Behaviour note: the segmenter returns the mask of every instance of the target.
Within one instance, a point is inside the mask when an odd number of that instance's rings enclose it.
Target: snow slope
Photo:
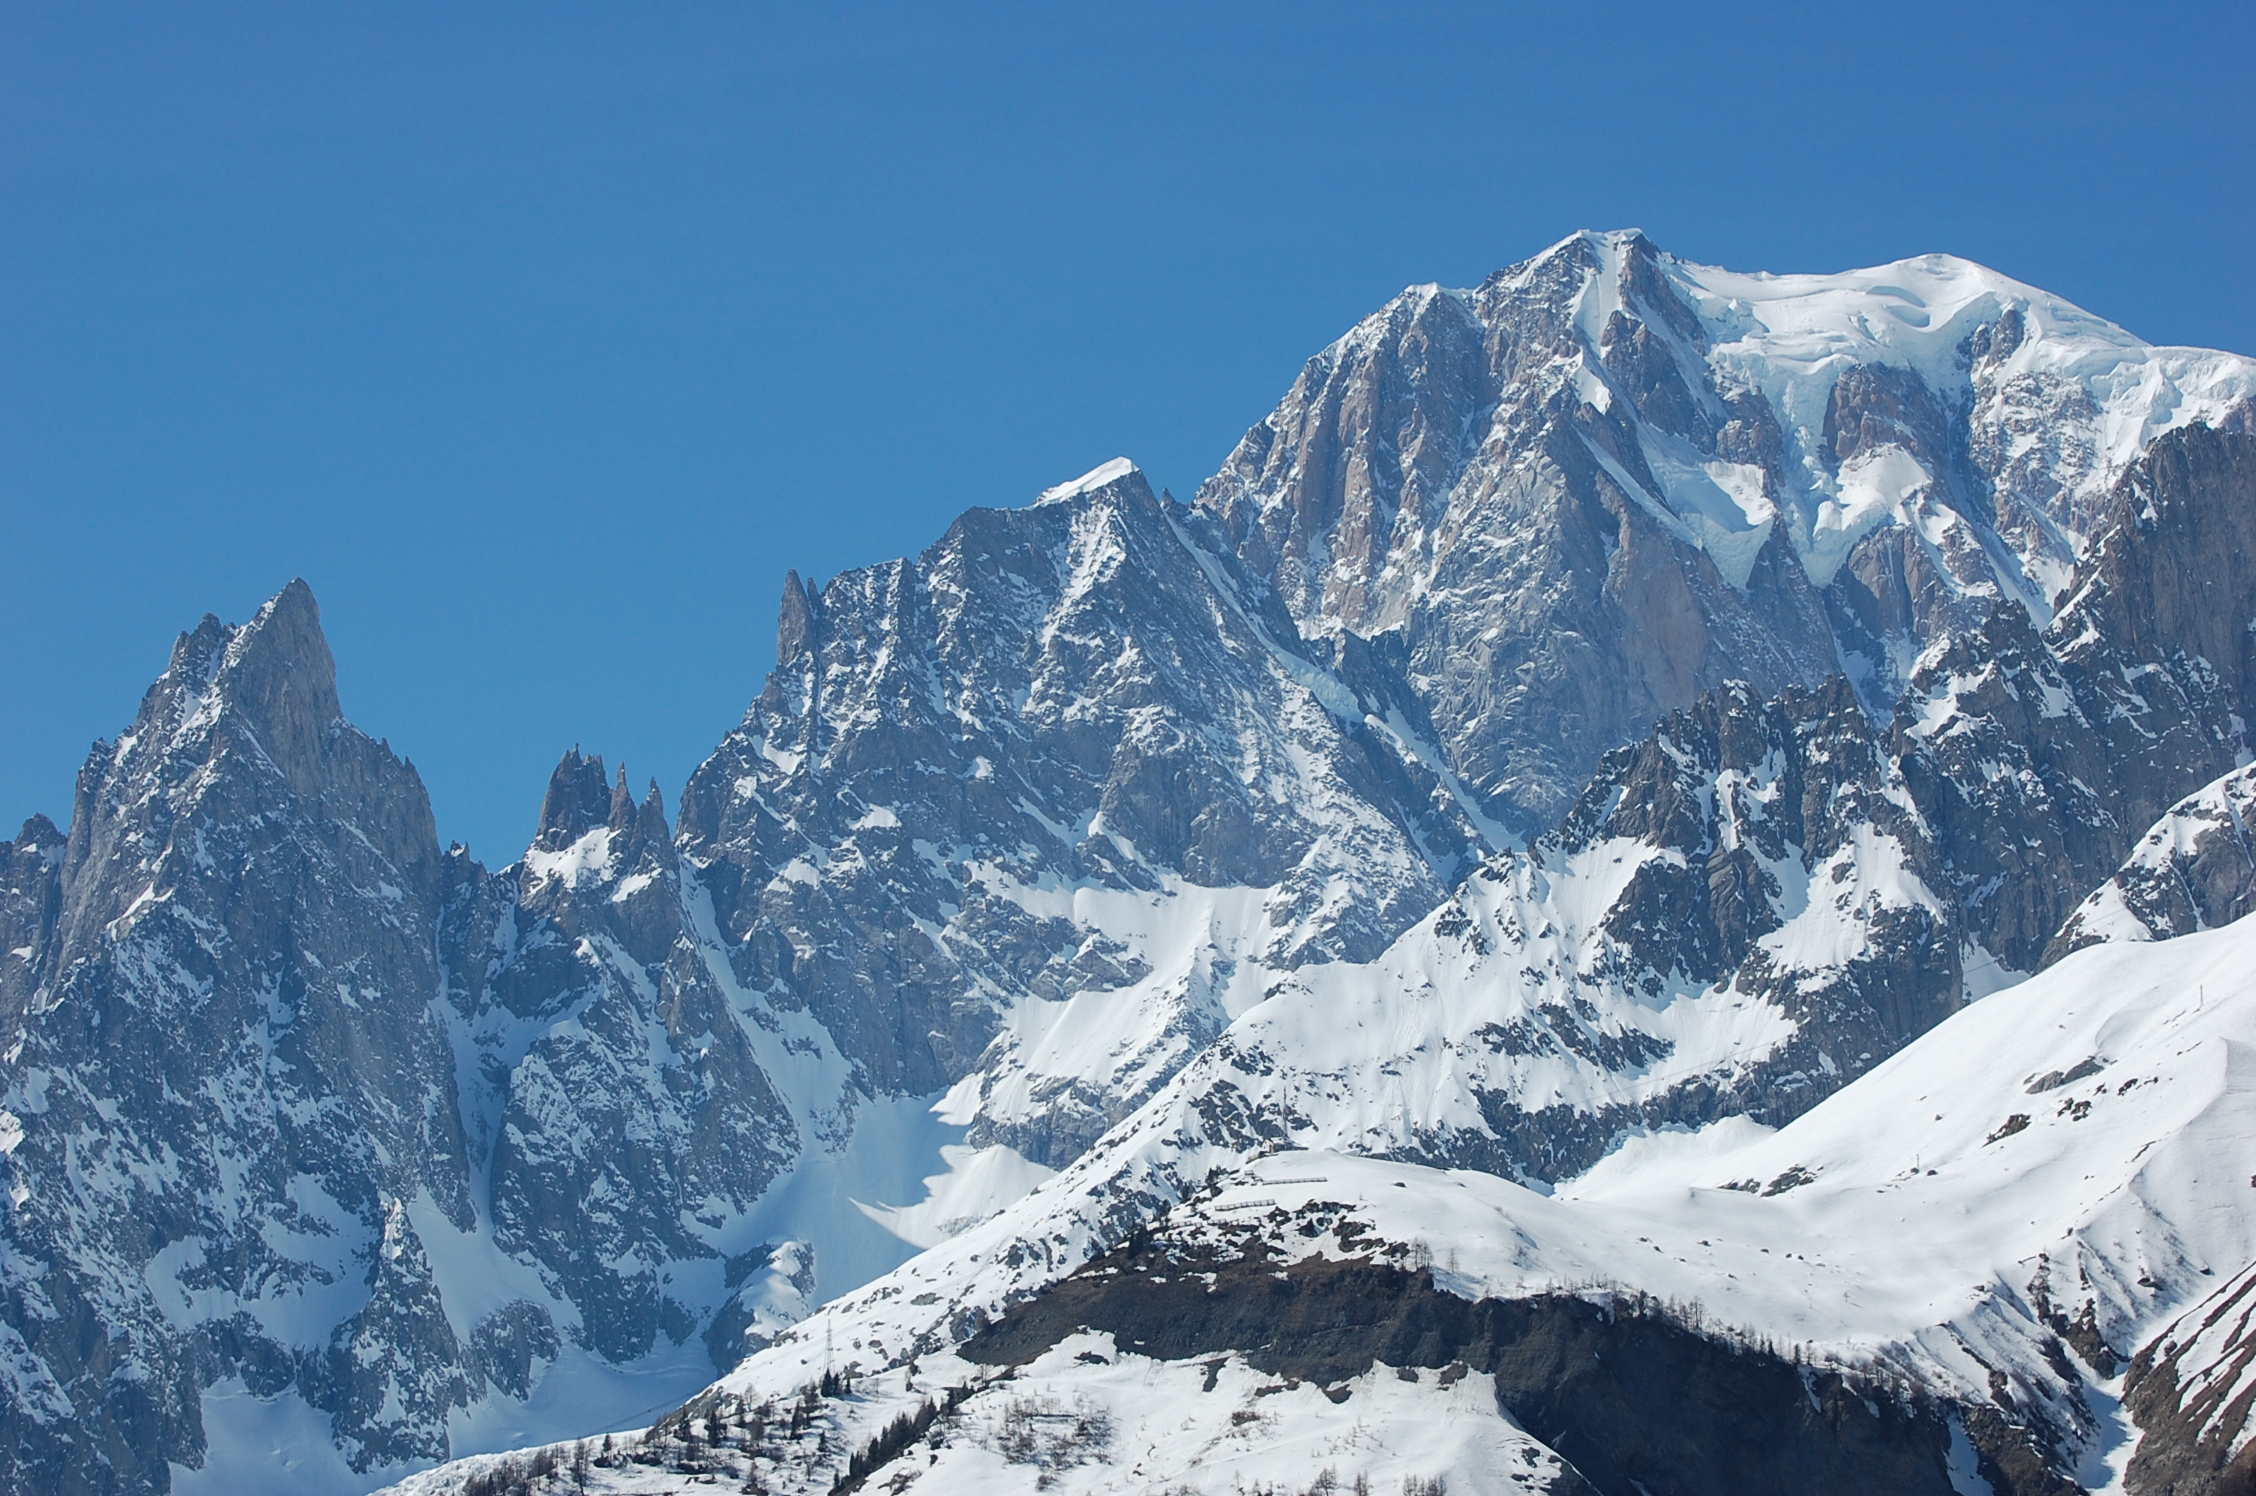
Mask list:
[[[2256,363],[2231,353],[2153,345],[2056,296],[1956,256],[1931,254],[1875,267],[1821,275],[1746,274],[1670,258],[1669,270],[1706,327],[1709,364],[1726,378],[1759,389],[1783,420],[1789,448],[1800,455],[1783,509],[1794,519],[1789,535],[1813,582],[1824,585],[1861,534],[1877,523],[1914,518],[1906,503],[1937,479],[1903,443],[1884,447],[1854,466],[1830,471],[1819,455],[1833,440],[1827,417],[1837,381],[1854,364],[1904,369],[1938,392],[1964,385],[1972,402],[1967,420],[1978,444],[1993,444],[2003,465],[2040,493],[2044,516],[2079,551],[2109,485],[2162,433],[2191,423],[2221,424],[2256,399]],[[2057,587],[2069,556],[2030,547],[2020,558]],[[1982,355],[1970,356],[1972,339],[1984,329],[2011,329],[1988,339]],[[1621,236],[1595,236],[1608,254],[1618,255]]]
[[[1090,1155],[1005,1213],[824,1310],[717,1385],[730,1396],[789,1398],[828,1365],[864,1374],[857,1397],[824,1403],[845,1451],[921,1395],[896,1385],[912,1359],[918,1386],[975,1385],[958,1428],[1000,1416],[1008,1398],[1043,1397],[1110,1422],[1115,1455],[1049,1472],[1060,1489],[1135,1489],[1152,1477],[1226,1490],[1236,1470],[1304,1487],[1327,1465],[1392,1473],[1390,1449],[1442,1461],[1434,1433],[1472,1418],[1499,1451],[1517,1437],[1493,1407],[1467,1411],[1377,1373],[1356,1386],[1328,1441],[1308,1436],[1279,1402],[1274,1424],[1219,1439],[1199,1421],[1219,1405],[1189,1392],[1200,1367],[1156,1363],[1095,1341],[1063,1343],[1010,1384],[953,1349],[970,1329],[1069,1274],[1138,1219],[1155,1219],[1170,1246],[1239,1249],[1254,1236],[1281,1262],[1352,1255],[1429,1263],[1436,1285],[1464,1298],[1645,1294],[1676,1306],[1707,1334],[1797,1351],[1804,1363],[1888,1376],[1970,1409],[2002,1392],[2051,1437],[2087,1489],[2115,1489],[2138,1436],[2119,1402],[2119,1363],[2256,1257],[2256,1191],[2249,1190],[2246,1139],[2256,1133],[2256,926],[2244,923],[2159,944],[2104,945],[2073,954],[2030,981],[1965,1009],[1790,1125],[1773,1132],[1741,1119],[1641,1139],[1548,1196],[1479,1171],[1431,1169],[1319,1148],[1230,1153],[1201,1137],[1203,1067],[1196,1066]],[[993,1438],[954,1437],[919,1484],[935,1492],[1003,1477]],[[828,1480],[828,1471],[784,1462],[765,1472],[783,1489]],[[1147,1440],[1178,1413],[1188,1426]],[[1131,1471],[1139,1440],[1156,1447]],[[1301,1233],[1312,1211],[1327,1230]]]

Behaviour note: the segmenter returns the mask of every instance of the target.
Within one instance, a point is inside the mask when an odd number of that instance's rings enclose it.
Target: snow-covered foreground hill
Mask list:
[[[1738,1419],[1768,1420],[1778,1471],[1831,1472],[1832,1489],[2117,1490],[2150,1451],[2125,1401],[2124,1373],[2172,1322],[2255,1262],[2256,926],[2245,922],[2167,942],[2097,945],[1955,1015],[1789,1126],[1773,1131],[1743,1119],[1635,1140],[1548,1195],[1490,1175],[1283,1146],[1236,1153],[1208,1136],[1209,1077],[1199,1065],[1090,1155],[1008,1211],[817,1314],[690,1406],[740,1442],[749,1412],[770,1405],[757,1470],[770,1489],[825,1489],[890,1421],[955,1387],[955,1403],[869,1478],[887,1489],[1231,1490],[1262,1483],[1295,1489],[1446,1474],[1452,1490],[1578,1489],[1572,1466],[1606,1489],[1704,1490],[1702,1413],[1625,1413],[1668,1358],[1706,1360],[1713,1384],[1736,1389]],[[595,1472],[601,1489],[675,1490],[679,1475],[632,1462]],[[1898,1451],[1862,1485],[1842,1458],[1867,1436]],[[851,1392],[808,1398],[795,1436],[791,1410],[827,1370],[852,1377]],[[474,1465],[419,1476],[402,1490],[454,1491]],[[743,1452],[697,1455],[743,1474]]]

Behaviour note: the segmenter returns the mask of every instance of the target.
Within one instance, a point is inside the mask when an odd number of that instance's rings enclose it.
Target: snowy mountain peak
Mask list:
[[[1764,695],[1845,672],[1874,712],[1890,710],[1922,651],[2012,604],[2042,622],[2108,520],[2112,488],[2161,435],[2193,425],[2256,430],[2256,363],[2232,354],[2152,347],[2067,302],[1960,259],[1934,255],[1829,275],[1740,274],[1677,259],[1633,231],[1577,234],[1465,291],[1406,291],[1322,351],[1196,496],[1310,637],[1397,638],[1404,672],[1422,682],[1444,760],[1502,822],[1529,833],[1557,817],[1603,753],[1727,678],[1747,679]]]
[[[1123,456],[1109,460],[1077,478],[1044,490],[1036,499],[1036,504],[1047,504],[1067,500],[1105,488],[1131,475],[1140,475],[1140,470],[1132,460]]]

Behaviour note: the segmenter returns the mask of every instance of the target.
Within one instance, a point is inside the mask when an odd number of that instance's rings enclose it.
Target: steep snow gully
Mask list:
[[[2256,1093],[2249,773],[2256,690],[2256,363],[2152,345],[2038,290],[1943,255],[1826,277],[1746,275],[1681,262],[1632,233],[1578,234],[1468,290],[1412,287],[1320,353],[1188,505],[1118,458],[1017,508],[972,510],[917,558],[784,587],[775,673],[675,806],[575,748],[552,775],[534,844],[498,873],[441,844],[414,767],[345,721],[312,592],[295,582],[243,626],[202,621],[117,739],[94,745],[67,829],[36,818],[0,850],[0,1487],[59,1492],[417,1492],[1016,1489],[1326,1493],[2256,1490]]]

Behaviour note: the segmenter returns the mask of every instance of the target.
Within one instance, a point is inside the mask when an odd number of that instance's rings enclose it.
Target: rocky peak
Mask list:
[[[596,828],[610,824],[616,799],[625,792],[624,765],[616,791],[610,784],[601,755],[583,757],[577,745],[563,756],[552,776],[542,804],[539,827],[532,845],[544,851],[562,851]]]
[[[1208,515],[1163,502],[1133,465],[1117,459],[1023,507],[972,509],[919,558],[834,576],[816,597],[788,582],[782,612],[787,653],[743,724],[688,782],[679,842],[711,898],[741,983],[818,1016],[876,1094],[931,1093],[982,1067],[1008,1074],[1031,1058],[1016,1025],[1081,992],[1136,1014],[1111,1095],[1076,1073],[1013,1086],[1041,1103],[977,1133],[1061,1164],[1260,991],[1261,972],[1373,953],[1435,904],[1482,844],[1457,788],[1435,775],[1407,714],[1399,736],[1300,634],[1266,585],[1240,564]],[[1088,912],[1117,901],[1151,932],[1123,940]],[[1058,889],[1088,889],[1089,900],[1059,903]]]
[[[796,660],[809,649],[820,623],[820,602],[818,590],[803,580],[795,569],[787,572],[779,611],[776,656],[779,663]]]
[[[113,743],[97,743],[80,773],[62,876],[66,905],[89,914],[115,900],[121,909],[144,891],[155,900],[172,888],[203,882],[215,853],[208,835],[224,825],[232,835],[251,818],[267,815],[359,829],[352,846],[336,853],[347,864],[374,848],[391,885],[426,895],[437,886],[439,851],[429,800],[415,768],[345,722],[338,706],[334,661],[321,631],[317,604],[304,581],[293,581],[240,627],[208,617],[177,641],[167,670],[147,692],[133,726]],[[66,918],[63,941],[107,939],[96,923]]]
[[[654,780],[639,805],[631,792],[623,763],[610,778],[602,756],[583,756],[576,746],[559,761],[545,796],[539,832],[515,871],[516,898],[522,911],[554,922],[557,930],[573,938],[598,933],[607,934],[638,961],[651,966],[663,963],[685,931],[678,874],[680,855],[667,826],[662,796]],[[527,1001],[512,982],[510,1003]]]
[[[293,580],[232,638],[214,686],[256,727],[263,747],[302,792],[317,776],[321,743],[343,716],[336,689],[336,667],[320,624],[319,609],[305,581]]]
[[[1663,254],[1639,233],[1604,237],[1607,252],[1593,266],[1584,297],[1611,304],[1595,341],[1600,363],[1650,426],[1690,442],[1699,451],[1713,453],[1718,431],[1731,416],[1705,362],[1710,347],[1706,330],[1669,274]]]
[[[598,829],[607,832],[611,859],[629,864],[645,849],[670,846],[662,795],[653,778],[640,802],[634,798],[623,762],[610,779],[601,755],[582,756],[576,745],[559,762],[544,796],[539,827],[531,850],[547,853],[563,853]]]
[[[129,737],[141,749],[172,745],[182,735],[217,731],[226,740],[243,731],[299,794],[313,794],[323,780],[322,757],[325,740],[341,719],[333,658],[321,628],[318,606],[307,583],[295,578],[246,624],[230,627],[208,613],[194,630],[178,636],[167,670],[149,690]]]
[[[1305,634],[1400,632],[1404,687],[1423,701],[1446,761],[1500,819],[1531,834],[1565,812],[1600,755],[1728,678],[1748,679],[1762,695],[1829,677],[1840,665],[1821,607],[1763,515],[1765,480],[1744,458],[1767,459],[1781,444],[1763,402],[1718,386],[1707,365],[1708,334],[1665,258],[1639,234],[1578,235],[1470,290],[1400,297],[1308,366],[1280,406],[1200,491],[1196,504],[1222,522],[1246,563],[1269,579]]]
[[[183,637],[130,732],[90,755],[60,866],[52,827],[37,824],[10,864],[50,867],[52,913],[0,898],[0,923],[47,926],[31,945],[30,1002],[0,1084],[22,1134],[5,1161],[16,1193],[5,1227],[13,1251],[38,1258],[49,1311],[7,1317],[12,1336],[56,1378],[72,1411],[61,1424],[11,1427],[22,1464],[0,1469],[0,1484],[65,1490],[59,1472],[131,1453],[115,1475],[127,1487],[160,1484],[165,1461],[202,1458],[198,1388],[238,1374],[273,1393],[292,1386],[334,1421],[339,1442],[373,1465],[444,1450],[444,1416],[459,1369],[451,1345],[375,1332],[407,1294],[431,1300],[433,1284],[398,1282],[355,1246],[383,1231],[388,1201],[419,1200],[427,1228],[459,1233],[474,1221],[450,1050],[431,1013],[442,983],[433,952],[442,865],[425,791],[413,769],[339,717],[333,667],[310,590],[294,582],[240,628],[208,619]],[[147,1392],[115,1399],[86,1390],[127,1381]],[[0,967],[0,989],[15,1003],[26,985]],[[100,1164],[71,1163],[97,1137]],[[201,1305],[224,1305],[216,1332]]]

